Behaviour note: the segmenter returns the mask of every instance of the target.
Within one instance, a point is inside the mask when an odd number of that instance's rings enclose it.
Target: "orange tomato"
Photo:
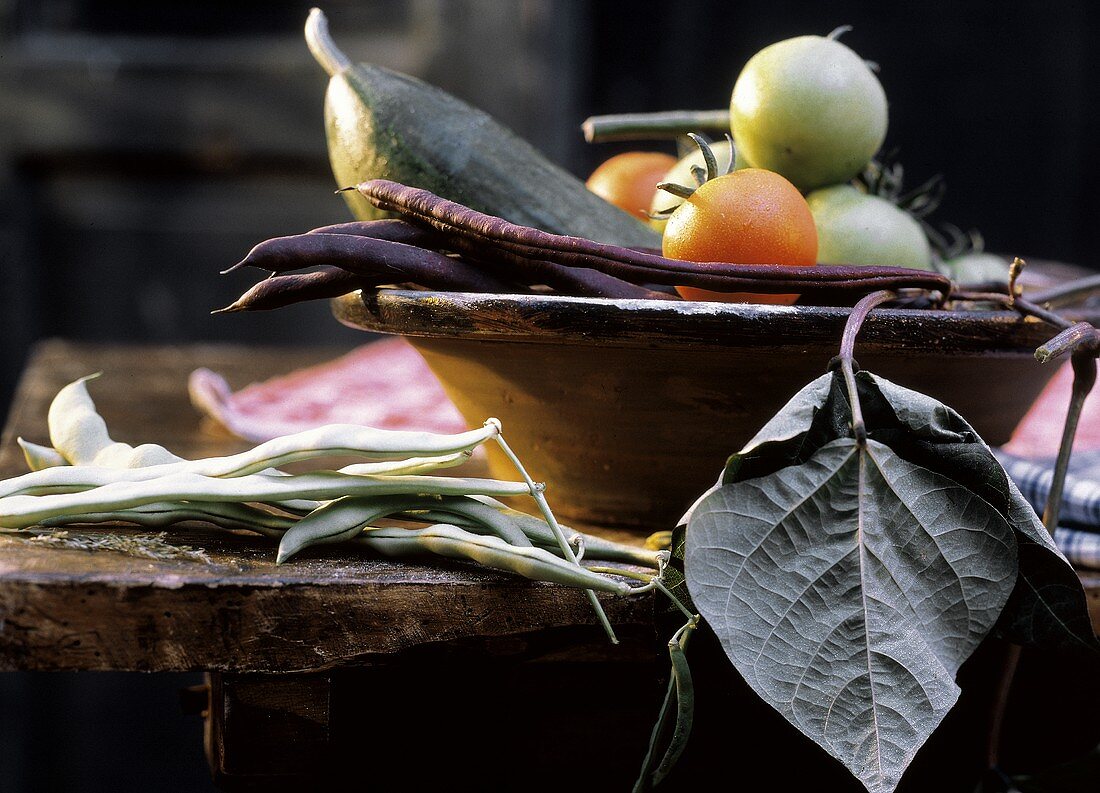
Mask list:
[[[818,243],[814,220],[806,201],[798,190],[784,177],[767,170],[747,168],[707,181],[668,218],[663,237],[663,254],[668,258],[701,262],[725,262],[743,264],[775,264],[795,266],[816,264]],[[790,305],[799,295],[775,295],[717,292],[690,287],[676,287],[684,299],[732,302],[748,302]]]
[[[677,161],[672,155],[656,152],[632,151],[613,156],[598,166],[586,181],[587,188],[610,203],[644,220],[648,219],[648,212],[658,184]]]

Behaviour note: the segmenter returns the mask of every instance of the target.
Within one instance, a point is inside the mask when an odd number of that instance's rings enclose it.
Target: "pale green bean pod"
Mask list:
[[[654,569],[658,568],[662,552],[613,541],[594,535],[582,533],[563,526],[569,538],[580,537],[585,547],[585,559],[591,561],[616,562]],[[489,497],[470,496],[469,500],[492,506],[512,524],[523,532],[531,544],[549,551],[564,558],[552,532],[544,521],[536,516],[512,509]],[[424,509],[401,514],[394,514],[393,518],[439,523],[450,523],[478,533],[494,533],[481,523],[463,516],[456,511],[446,512],[441,509]]]
[[[660,552],[613,541],[590,534],[581,533],[586,549],[586,557],[594,560],[619,562],[653,568],[657,568]],[[546,521],[536,516],[513,509],[492,497],[471,495],[471,499],[491,506],[510,518],[518,525],[535,545],[549,548],[558,546],[556,538]],[[563,527],[567,534],[574,535],[579,533],[567,527]]]
[[[431,510],[432,516],[441,516],[437,522],[448,522],[453,515],[464,521],[462,528],[469,528],[472,522],[476,533],[489,532],[517,547],[528,547],[532,544],[523,531],[508,518],[493,508],[463,496],[440,496],[410,495],[381,498],[360,498],[346,497],[323,505],[302,519],[281,538],[276,564],[281,564],[303,549],[315,544],[336,543],[354,538],[369,524],[379,519],[418,510]]]
[[[25,528],[39,523],[51,525],[119,520],[155,527],[180,520],[201,520],[223,528],[248,529],[281,538],[278,563],[311,544],[353,539],[384,554],[402,556],[428,553],[469,560],[534,578],[584,588],[612,642],[615,636],[592,589],[624,594],[632,590],[627,583],[584,569],[542,495],[542,486],[533,482],[500,434],[500,422],[491,418],[479,429],[453,435],[376,429],[352,425],[331,425],[275,439],[236,455],[189,462],[157,445],[132,446],[112,440],[82,378],[62,389],[51,403],[48,419],[52,448],[23,443],[31,473],[0,484],[0,527]],[[420,475],[424,472],[461,463],[476,446],[494,438],[525,480],[520,482]],[[336,455],[353,455],[377,461],[334,470],[289,476],[276,467],[296,461]],[[653,565],[641,550],[586,537],[589,553],[603,559]],[[402,513],[445,519],[426,529],[366,529],[376,519]],[[491,501],[481,502],[469,497],[532,495],[546,522]],[[283,515],[256,505],[275,506]]]
[[[694,712],[694,683],[685,653],[686,633],[683,640],[672,639],[668,645],[671,667],[672,683],[674,687],[677,704],[673,732],[664,755],[652,775],[652,782],[655,787],[665,779],[680,758],[686,746],[692,729]]]
[[[623,595],[630,593],[632,587],[625,582],[593,572],[536,547],[516,547],[495,536],[478,535],[449,524],[439,524],[422,529],[381,528],[365,531],[356,542],[387,556],[405,558],[431,554],[457,559],[474,561],[491,568],[518,574],[531,579]]]
[[[56,394],[49,407],[47,419],[51,444],[70,464],[88,464],[103,450],[115,443],[109,436],[105,422],[96,410],[87,390],[86,382],[100,375],[96,374],[82,378],[65,386]]]
[[[439,496],[436,509],[445,514],[476,523],[515,547],[531,547],[533,543],[521,527],[517,519],[501,511],[467,496]],[[450,519],[442,522],[451,523]]]
[[[274,513],[248,505],[229,502],[216,503],[191,501],[187,502],[156,502],[122,510],[69,514],[41,520],[40,525],[50,527],[116,522],[129,523],[145,527],[162,527],[186,521],[195,521],[210,524],[224,529],[252,531],[273,538],[281,538],[284,533],[297,522],[296,518]]]
[[[178,462],[183,459],[157,444],[146,444],[136,447],[112,440],[103,419],[99,414],[87,390],[86,382],[99,375],[92,375],[78,380],[62,388],[51,402],[47,419],[51,444],[72,465],[93,465],[122,468]]]
[[[120,468],[129,468],[191,462],[186,470],[208,476],[239,476],[257,472],[294,461],[332,455],[348,455],[379,459],[398,459],[434,457],[470,450],[499,434],[499,422],[491,420],[479,429],[451,435],[418,431],[380,429],[350,424],[332,424],[272,439],[239,454],[196,461],[187,461],[159,446],[148,444],[137,447],[113,441],[87,390],[87,376],[64,387],[51,402],[48,417],[51,441],[58,452],[72,464]]]
[[[400,494],[380,497],[363,497],[345,496],[321,505],[297,522],[281,538],[277,554],[276,564],[282,564],[300,551],[313,545],[337,543],[350,540],[361,534],[364,528],[374,521],[414,508],[424,503],[425,499],[418,494]]]
[[[19,495],[42,495],[76,492],[115,483],[148,481],[179,474],[235,478],[246,474],[221,462],[230,458],[209,458],[205,459],[131,468],[118,468],[94,465],[69,465],[52,467],[11,478],[0,482],[0,497]],[[434,457],[418,457],[353,464],[344,467],[338,472],[350,475],[410,475],[463,464],[469,457],[466,449]],[[282,472],[264,465],[260,470],[268,476],[287,476]],[[317,504],[299,504],[299,508],[307,511]]]
[[[205,477],[186,473],[167,476],[144,482],[118,482],[79,492],[37,496],[18,495],[0,498],[0,527],[24,528],[49,518],[67,514],[113,511],[160,501],[266,502],[300,499],[326,501],[349,495],[375,496],[419,493],[441,495],[480,494],[498,496],[530,495],[527,483],[468,478],[420,476],[360,476],[328,471],[288,476],[256,474],[228,479]]]
[[[23,452],[24,458],[29,470],[33,472],[59,466],[68,466],[69,462],[54,448],[33,443],[20,437],[15,439]]]
[[[333,424],[277,438],[259,445],[248,451],[227,457],[206,459],[193,472],[220,477],[246,475],[291,462],[325,456],[344,455],[385,460],[440,457],[470,451],[498,434],[497,424],[486,423],[483,427],[454,435],[413,431],[380,429],[350,424]]]

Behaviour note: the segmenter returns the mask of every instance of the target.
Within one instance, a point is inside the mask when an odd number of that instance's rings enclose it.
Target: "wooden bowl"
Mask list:
[[[590,526],[631,527],[646,531],[671,528],[685,510],[717,478],[724,463],[801,387],[824,372],[838,350],[847,308],[379,290],[352,294],[333,301],[334,314],[345,324],[368,331],[405,335],[421,354],[472,427],[495,415],[501,420],[509,440],[536,480],[548,483],[548,499],[563,519]],[[1032,351],[1055,334],[1047,325],[1009,312],[913,311],[880,308],[866,320],[856,346],[859,365],[897,383],[928,393],[959,411],[991,445],[1003,443],[1058,366],[1037,364]],[[512,479],[515,474],[500,454],[490,449],[491,474]]]

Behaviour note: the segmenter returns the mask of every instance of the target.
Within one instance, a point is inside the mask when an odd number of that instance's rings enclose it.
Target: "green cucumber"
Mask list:
[[[623,246],[660,248],[660,238],[652,229],[587,190],[583,182],[546,159],[535,148],[483,112],[437,88],[409,76],[369,64],[353,64],[332,42],[324,14],[318,8],[311,11],[304,31],[310,51],[330,76],[325,102],[325,121],[330,161],[339,188],[378,178],[418,187],[491,215],[553,233],[578,236]],[[356,192],[342,193],[356,219],[375,219],[384,215]]]

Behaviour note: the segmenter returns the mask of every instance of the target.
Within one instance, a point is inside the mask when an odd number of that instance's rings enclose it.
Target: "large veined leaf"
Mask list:
[[[1009,478],[1010,506],[1010,519],[1017,532],[1020,560],[1017,586],[1003,612],[998,628],[1004,637],[1017,643],[1059,646],[1097,650],[1097,641],[1084,592],[1079,578],[1036,516],[1034,511],[1013,482]]]
[[[892,790],[914,754],[958,697],[954,673],[992,625],[1011,642],[1097,648],[1080,580],[985,443],[961,416],[935,400],[861,371],[855,380],[870,442],[862,450],[849,438],[851,417],[847,389],[839,373],[825,375],[809,384],[728,462],[719,481],[687,514],[673,553],[685,561],[685,588],[720,638],[730,659],[758,694],[841,761],[872,790]],[[820,691],[837,687],[824,718],[820,713]],[[946,564],[954,555],[985,570],[967,572],[966,564]],[[967,555],[967,549],[985,547],[980,556]],[[904,619],[907,602],[914,613]]]
[[[1016,587],[998,625],[1001,635],[1013,642],[1095,650],[1098,646],[1080,579],[1030,506],[989,448],[963,418],[953,410],[928,397],[867,373],[860,374],[872,384],[895,412],[909,439],[896,438],[891,447],[907,458],[932,467],[977,492],[999,508],[1015,530],[1019,547],[1019,573]]]
[[[897,385],[866,371],[855,375],[869,436],[886,444],[901,457],[942,474],[971,489],[999,510],[1015,529],[1020,553],[1018,582],[997,629],[1005,638],[1020,643],[1097,649],[1097,645],[1079,578],[985,443],[959,413],[928,396]],[[837,373],[819,378],[802,389],[728,464],[722,480],[726,483],[771,473],[786,465],[799,464],[824,444],[847,435],[850,415],[842,377]]]
[[[841,762],[872,792],[893,790],[917,751],[959,697],[954,674],[996,622],[1014,586],[1017,564],[1015,535],[1002,513],[973,491],[940,474],[906,460],[876,440],[861,446],[843,437],[821,445],[803,459],[766,475],[728,483],[710,493],[695,509],[686,532],[685,565],[688,587],[696,607],[713,628],[730,660],[756,693]]]

